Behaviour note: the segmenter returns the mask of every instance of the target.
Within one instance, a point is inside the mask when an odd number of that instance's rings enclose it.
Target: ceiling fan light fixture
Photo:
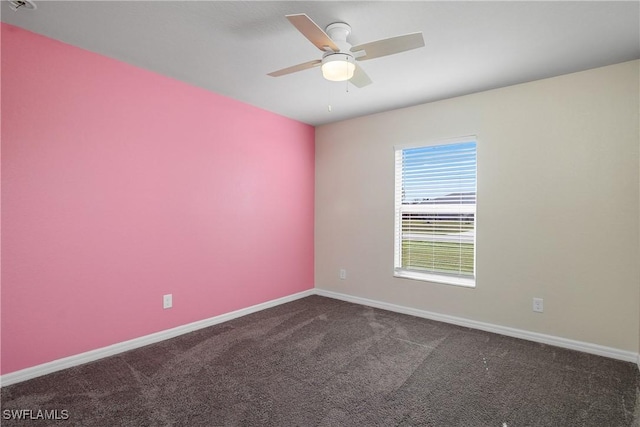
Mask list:
[[[333,53],[325,56],[322,60],[322,67],[321,67],[324,78],[331,81],[343,81],[351,79],[353,77],[355,69],[355,65],[353,57],[350,55],[342,53]]]

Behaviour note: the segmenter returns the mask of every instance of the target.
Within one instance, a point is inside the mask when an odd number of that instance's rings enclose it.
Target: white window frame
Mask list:
[[[395,172],[395,180],[394,187],[395,191],[394,214],[394,277],[453,285],[471,288],[476,287],[476,255],[477,247],[476,243],[477,217],[477,163],[478,139],[476,135],[470,135],[462,137],[441,140],[425,143],[420,143],[400,145],[394,146]],[[456,144],[465,142],[475,142],[476,146],[476,202],[473,206],[474,222],[473,249],[473,275],[459,275],[402,268],[402,212],[407,212],[407,205],[403,210],[402,205],[402,152],[407,149]],[[464,209],[469,209],[469,207],[464,207]]]

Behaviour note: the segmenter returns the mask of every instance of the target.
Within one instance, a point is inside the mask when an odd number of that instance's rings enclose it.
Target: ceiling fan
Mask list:
[[[417,32],[353,46],[346,40],[352,30],[348,24],[340,22],[328,25],[325,32],[312,20],[305,14],[294,14],[285,16],[302,34],[324,53],[320,59],[310,61],[282,69],[268,74],[269,76],[276,77],[320,66],[325,79],[333,81],[348,81],[360,88],[372,83],[369,77],[355,61],[363,61],[415,49],[425,46],[422,32]]]

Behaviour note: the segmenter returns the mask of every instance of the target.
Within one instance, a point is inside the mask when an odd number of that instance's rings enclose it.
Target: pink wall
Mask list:
[[[2,23],[2,251],[1,326],[3,374],[210,317],[313,288],[314,131],[312,127],[105,57],[100,56]],[[162,310],[162,294],[173,293],[174,309]]]

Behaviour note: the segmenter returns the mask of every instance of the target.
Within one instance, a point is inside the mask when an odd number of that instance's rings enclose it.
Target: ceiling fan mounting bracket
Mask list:
[[[327,34],[332,40],[337,41],[346,41],[348,36],[351,32],[351,26],[346,23],[341,22],[337,22],[328,25],[325,30]]]

